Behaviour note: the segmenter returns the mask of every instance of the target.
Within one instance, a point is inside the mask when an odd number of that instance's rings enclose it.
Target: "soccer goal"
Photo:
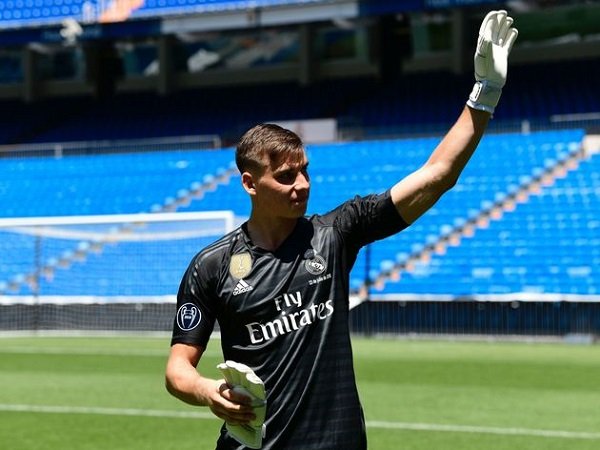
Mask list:
[[[232,211],[173,213],[0,219],[0,331],[41,330],[167,331],[172,327],[173,309],[180,280],[191,259],[198,251],[235,227],[236,219]]]

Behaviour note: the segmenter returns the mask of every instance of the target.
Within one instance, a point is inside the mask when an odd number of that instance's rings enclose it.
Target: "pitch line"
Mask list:
[[[91,349],[79,348],[57,347],[32,347],[28,348],[20,347],[4,347],[0,349],[0,354],[4,353],[13,354],[65,355],[90,356],[138,356],[142,357],[149,356],[154,356],[167,357],[169,350],[166,346],[166,350],[150,350],[108,349]]]
[[[39,413],[62,414],[77,414],[100,415],[125,416],[148,417],[173,418],[200,419],[218,419],[209,412],[193,411],[175,411],[127,408],[84,407],[62,406],[35,405],[19,404],[0,404],[0,412],[28,412]]]
[[[366,427],[404,430],[425,431],[468,433],[484,434],[507,435],[515,435],[541,437],[573,439],[583,439],[600,440],[600,433],[588,432],[580,432],[560,430],[529,429],[527,428],[508,428],[479,426],[457,425],[434,424],[418,423],[390,422],[376,421],[366,421]]]
[[[367,421],[365,425],[369,428],[421,431],[484,434],[528,436],[536,437],[591,440],[600,440],[600,432],[583,432],[560,430],[494,427],[458,425],[377,421]],[[0,412],[25,412],[59,414],[79,414],[148,417],[194,419],[204,419],[218,420],[214,415],[208,412],[196,411],[178,411],[143,409],[127,408],[81,407],[65,406],[33,405],[22,404],[0,404]]]

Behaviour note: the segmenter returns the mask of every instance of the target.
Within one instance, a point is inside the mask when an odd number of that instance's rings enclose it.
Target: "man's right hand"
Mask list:
[[[213,394],[209,396],[209,408],[215,415],[227,423],[235,425],[245,425],[256,419],[256,417],[253,411],[252,400],[249,396],[235,390],[223,379],[214,381],[214,385]]]

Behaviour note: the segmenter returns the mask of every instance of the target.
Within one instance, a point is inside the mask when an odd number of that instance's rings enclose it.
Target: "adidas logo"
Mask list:
[[[235,288],[233,291],[233,296],[235,296],[253,290],[253,287],[247,283],[242,279],[240,279]]]

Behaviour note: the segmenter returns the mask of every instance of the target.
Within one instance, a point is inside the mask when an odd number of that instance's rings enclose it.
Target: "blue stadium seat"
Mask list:
[[[593,295],[599,294],[600,241],[598,237],[597,198],[600,187],[600,158],[594,156],[580,163],[579,167],[504,215],[455,245],[448,245],[443,254],[433,253],[428,261],[415,262],[411,268],[400,273],[399,282],[388,281],[383,287],[372,287],[371,293],[374,298],[398,295],[441,295],[462,296],[524,292]],[[5,175],[2,187],[7,206],[3,216],[40,216],[62,214],[95,214],[151,211],[152,205],[193,189],[193,185],[215,176],[232,165],[233,148],[215,151],[157,152],[141,154],[99,155],[57,159],[31,158],[25,161],[0,160],[0,171]],[[370,246],[367,265],[367,249],[361,250],[350,279],[351,287],[358,290],[367,278],[373,279],[448,235],[453,228],[462,225],[544,168],[549,160],[559,161],[578,149],[583,137],[582,130],[520,134],[487,135],[455,188],[449,192],[423,217],[403,232]],[[308,146],[313,188],[309,213],[327,211],[352,196],[381,192],[421,165],[440,138],[422,138]],[[165,263],[174,268],[148,272],[145,262],[139,260],[120,275],[111,269],[130,254],[135,254],[137,242],[110,246],[67,268],[57,268],[51,278],[41,280],[42,293],[59,295],[63,280],[84,280],[86,270],[106,271],[106,277],[99,276],[102,286],[86,287],[75,281],[69,289],[113,295],[135,294],[135,286],[146,285],[148,294],[171,292],[187,262],[200,247],[195,241],[183,252],[184,243],[164,252],[176,259]],[[192,201],[179,211],[233,210],[237,216],[248,216],[250,206],[247,196],[239,186],[239,177],[233,177],[230,181]],[[31,272],[33,252],[15,252],[5,233],[0,233],[0,248],[12,263],[0,265],[0,288]],[[45,262],[58,261],[64,253],[73,254],[82,243],[53,239],[52,250],[44,254]],[[21,236],[21,247],[34,249],[34,237]],[[365,166],[365,159],[376,163]]]
[[[0,4],[0,27],[33,26],[41,24],[58,24],[66,18],[81,19],[82,13],[86,0],[57,0],[21,1],[2,0]],[[244,9],[250,7],[262,7],[292,4],[299,4],[315,2],[320,0],[255,0],[251,2],[234,0],[147,0],[142,7],[133,11],[130,18],[163,16],[167,14],[183,14],[193,12],[208,12]],[[105,8],[109,8],[110,2],[106,2]]]
[[[595,156],[581,163],[580,167],[541,192],[539,196],[533,196],[497,221],[491,221],[487,228],[478,229],[473,237],[463,240],[460,246],[448,248],[444,255],[435,255],[425,271],[404,272],[399,283],[388,283],[382,291],[374,294],[410,293],[414,283],[418,280],[433,294],[439,288],[438,283],[446,281],[456,295],[474,294],[537,292],[547,294],[597,295],[599,290],[598,279],[598,230],[600,223],[596,217],[589,196],[597,195],[600,185],[594,176],[600,167],[600,159]],[[537,135],[537,153],[550,149]],[[577,136],[564,135],[566,144],[576,142]],[[553,146],[554,151],[562,146]]]

